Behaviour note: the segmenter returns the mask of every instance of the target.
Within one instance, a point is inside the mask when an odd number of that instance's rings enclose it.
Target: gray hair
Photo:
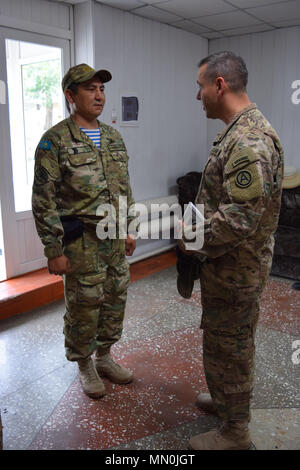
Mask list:
[[[248,80],[248,71],[244,60],[240,57],[229,51],[222,51],[208,56],[201,60],[197,67],[207,64],[205,75],[204,75],[208,80],[213,81],[218,77],[223,77],[232,91],[237,93],[241,92],[245,92]]]

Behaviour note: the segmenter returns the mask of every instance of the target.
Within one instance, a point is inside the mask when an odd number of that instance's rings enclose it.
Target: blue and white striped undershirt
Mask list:
[[[89,137],[98,148],[100,148],[101,142],[100,132],[100,128],[94,129],[86,129],[81,127],[80,129]]]

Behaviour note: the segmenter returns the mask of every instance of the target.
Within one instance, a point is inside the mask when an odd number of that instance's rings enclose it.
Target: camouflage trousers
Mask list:
[[[254,342],[256,323],[251,325],[245,326],[235,330],[228,331],[204,329],[203,336],[203,361],[206,380],[209,391],[216,406],[219,417],[224,421],[250,421],[250,401],[252,397],[254,370],[255,346]]]
[[[69,258],[71,266],[71,272],[64,276],[65,297],[66,311],[64,318],[64,328],[66,355],[68,360],[75,361],[90,356],[95,349],[99,348],[107,352],[111,346],[121,338],[127,294],[127,289],[130,283],[129,266],[125,256],[125,240],[99,240],[94,233],[84,232],[83,236],[67,244],[63,253]]]
[[[208,388],[217,408],[218,414],[223,421],[250,421],[250,404],[253,388],[255,360],[255,335],[259,312],[259,300],[262,288],[258,289],[251,288],[231,289],[223,283],[219,284],[218,280],[210,278],[210,267],[204,268],[201,277],[201,289],[202,315],[201,327],[203,331],[203,363]]]

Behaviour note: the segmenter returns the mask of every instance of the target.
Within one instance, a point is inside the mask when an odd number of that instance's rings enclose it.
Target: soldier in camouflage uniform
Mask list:
[[[254,356],[254,340],[259,311],[259,299],[267,281],[271,265],[274,242],[273,236],[278,223],[280,208],[283,168],[283,151],[277,134],[255,104],[251,104],[246,93],[247,70],[243,60],[229,52],[220,52],[204,59],[199,63],[198,83],[200,87],[197,97],[202,102],[208,118],[220,118],[227,126],[215,139],[203,175],[195,203],[204,205],[204,245],[197,255],[201,261],[200,277],[202,302],[203,360],[207,384],[210,394],[201,394],[198,398],[198,405],[204,410],[217,413],[223,422],[220,429],[195,436],[189,442],[190,448],[195,450],[210,449],[248,449],[251,444],[248,427],[250,419],[250,402],[253,386]],[[179,245],[184,249],[184,242]]]
[[[97,120],[102,111],[105,102],[104,83],[111,79],[111,74],[105,70],[96,71],[84,63],[71,68],[63,78],[62,86],[71,116],[48,130],[43,136],[37,148],[35,158],[35,174],[33,188],[32,207],[38,233],[44,245],[50,273],[64,276],[66,311],[64,318],[64,329],[67,360],[78,362],[80,379],[85,393],[97,399],[105,394],[105,388],[100,376],[104,375],[116,383],[129,383],[132,379],[132,373],[114,362],[110,354],[110,347],[120,339],[129,280],[129,267],[125,255],[132,255],[135,248],[135,240],[130,236],[102,239],[98,238],[96,232],[100,218],[96,209],[103,204],[112,204],[118,218],[119,210],[119,195],[127,198],[128,207],[134,203],[129,180],[127,152],[122,138],[117,130]],[[101,147],[97,146],[82,129],[100,129]],[[96,351],[95,362],[90,356]]]

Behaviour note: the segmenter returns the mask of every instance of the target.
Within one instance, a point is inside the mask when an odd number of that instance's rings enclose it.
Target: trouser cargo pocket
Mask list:
[[[103,297],[105,277],[106,277],[105,273],[89,275],[89,274],[83,276],[71,278],[66,277],[65,289],[66,303],[69,304],[92,305],[99,304],[103,301]]]

